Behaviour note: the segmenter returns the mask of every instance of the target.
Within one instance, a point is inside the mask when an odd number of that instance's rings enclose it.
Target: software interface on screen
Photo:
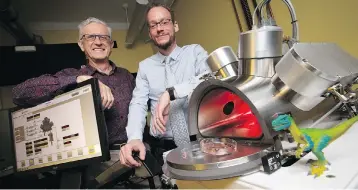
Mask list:
[[[31,108],[21,110],[11,113],[12,117],[15,146],[15,151],[18,171],[23,171],[75,161],[102,156],[93,99],[91,85],[87,85],[64,94],[50,101]]]

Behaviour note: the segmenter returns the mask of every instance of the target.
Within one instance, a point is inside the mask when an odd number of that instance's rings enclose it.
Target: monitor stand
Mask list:
[[[67,170],[61,171],[61,178],[60,185],[60,189],[81,189],[83,184],[83,180],[85,169],[85,168],[80,167],[82,168],[72,168]]]

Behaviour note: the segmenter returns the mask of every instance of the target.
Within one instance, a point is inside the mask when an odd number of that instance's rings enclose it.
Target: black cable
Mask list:
[[[247,0],[240,0],[240,4],[241,3],[245,18],[249,31],[250,30],[252,29],[253,22],[252,20],[251,13]]]
[[[270,1],[269,1],[266,6],[266,11],[268,16],[270,16],[273,20],[274,18],[274,17],[272,9],[270,3]]]

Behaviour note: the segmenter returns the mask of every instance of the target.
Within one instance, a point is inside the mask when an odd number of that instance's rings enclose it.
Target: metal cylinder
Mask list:
[[[336,82],[338,78],[335,76],[330,76],[314,67],[309,61],[302,57],[300,55],[294,47],[288,52],[284,56],[276,66],[275,68],[277,77],[273,78],[282,80],[284,84],[288,85],[293,90],[305,96],[311,97],[320,96],[325,90]],[[277,83],[274,80],[273,83]]]
[[[309,111],[313,108],[315,107],[325,99],[324,97],[306,97],[296,93],[290,100],[290,102],[298,108],[304,111]]]
[[[278,75],[274,75],[271,80],[273,85],[275,86],[277,90],[276,94],[279,94],[284,97],[288,100],[297,108],[304,111],[308,111],[315,107],[316,106],[325,99],[323,98],[325,97],[318,96],[314,97],[304,96],[300,94],[293,90],[282,81],[279,79]]]
[[[238,59],[230,46],[225,46],[217,49],[212,52],[208,57],[206,61],[212,72],[216,73],[217,78],[222,80],[225,81],[230,81],[236,79],[238,75]]]
[[[251,76],[267,77],[272,78],[270,77],[274,76],[275,72],[274,68],[279,59],[275,58],[265,58],[261,59],[243,59],[239,61],[239,71],[241,66],[242,71],[242,75]]]
[[[260,28],[251,30],[240,34],[239,49],[239,59],[265,58],[276,57],[282,57],[282,43],[283,33],[281,28],[276,26],[265,26]]]
[[[276,73],[272,79],[272,84],[276,87],[280,94],[285,94],[286,98],[294,105],[301,110],[308,111],[320,103],[324,99],[322,96],[328,88],[337,83],[345,84],[358,74],[357,60],[348,54],[338,46],[332,43],[296,43],[282,58],[276,65],[275,68]]]

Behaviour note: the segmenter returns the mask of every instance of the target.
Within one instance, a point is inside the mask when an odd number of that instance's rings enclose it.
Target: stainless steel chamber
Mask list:
[[[218,79],[228,82],[230,82],[236,79],[239,73],[238,66],[238,59],[233,52],[232,48],[228,46],[224,46],[217,49],[211,53],[206,61],[212,72]]]
[[[219,48],[210,54],[207,61],[213,73],[197,86],[190,97],[189,106],[189,135],[197,135],[199,140],[173,150],[166,157],[167,168],[170,176],[177,179],[196,180],[203,180],[220,179],[234,176],[245,175],[259,170],[261,164],[261,158],[269,152],[275,151],[282,152],[282,147],[278,132],[272,131],[271,122],[276,114],[290,112],[300,127],[310,127],[324,120],[340,121],[344,117],[348,117],[357,114],[354,108],[357,104],[356,93],[351,90],[351,86],[358,81],[358,60],[333,43],[298,43],[298,31],[292,31],[295,39],[291,41],[289,51],[282,55],[283,34],[281,27],[263,25],[240,35],[238,58],[229,46]],[[294,10],[289,0],[283,0],[290,8],[292,19],[296,20]],[[212,154],[203,148],[210,145]],[[233,145],[227,139],[235,141],[235,149],[231,149]],[[295,30],[298,28],[297,23],[293,22]],[[259,6],[268,1],[264,0]]]

